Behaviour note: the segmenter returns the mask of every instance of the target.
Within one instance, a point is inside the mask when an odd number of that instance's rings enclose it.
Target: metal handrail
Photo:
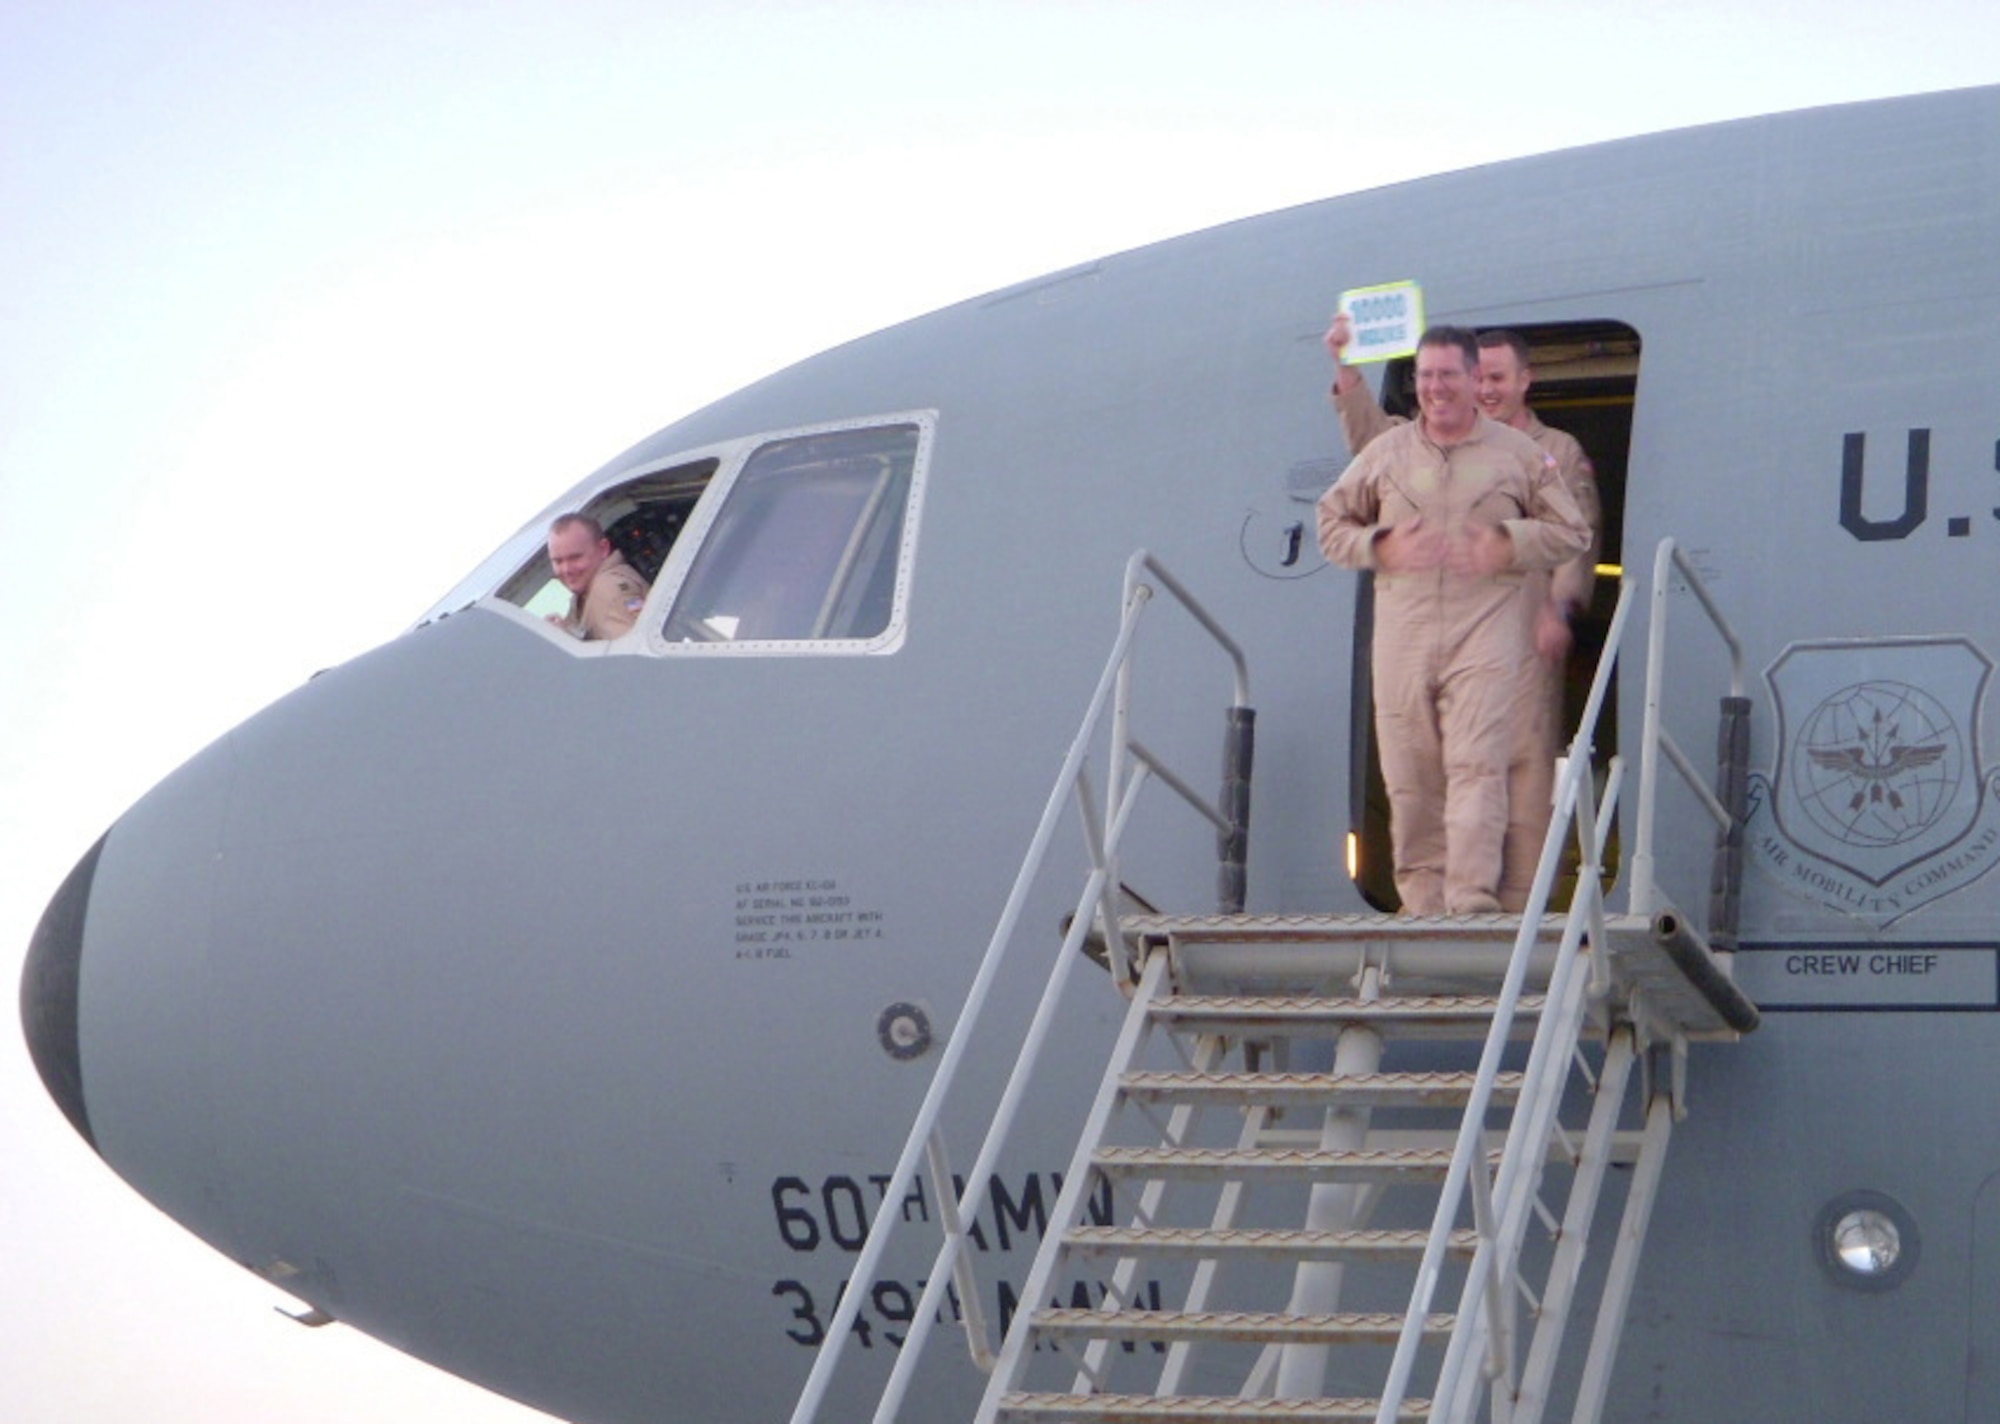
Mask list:
[[[1740,698],[1744,693],[1744,656],[1742,644],[1692,564],[1668,537],[1657,548],[1651,601],[1645,705],[1641,749],[1640,790],[1631,887],[1631,911],[1645,917],[1657,909],[1653,846],[1659,758],[1662,751],[1721,829],[1728,829],[1732,817],[1704,783],[1700,774],[1661,724],[1665,661],[1665,645],[1671,587],[1670,571],[1677,570],[1727,648],[1730,659],[1730,696]]]
[[[1577,812],[1580,791],[1589,774],[1589,752],[1631,606],[1631,581],[1624,579],[1576,738],[1557,782],[1555,808],[1495,1010],[1416,1279],[1378,1409],[1377,1424],[1393,1424],[1399,1416],[1453,1228],[1476,1167],[1480,1172],[1485,1122],[1533,952],[1561,859],[1562,843]],[[1493,1189],[1502,1225],[1493,1238],[1482,1238],[1463,1288],[1460,1321],[1447,1348],[1434,1398],[1450,1399],[1473,1332],[1465,1327],[1483,1307],[1486,1281],[1495,1274],[1495,1248],[1512,1214],[1511,1195],[1520,1176],[1508,1168],[1525,1155],[1509,1151]],[[1581,876],[1577,893],[1585,912],[1579,916],[1573,903],[1558,950],[1546,998],[1553,1006],[1568,983],[1587,923],[1594,944],[1603,944],[1602,893]],[[1524,1102],[1535,1091],[1536,1075],[1550,1073],[1553,1062],[1567,1072],[1567,1060],[1545,1050],[1550,1014],[1538,1031],[1521,1093]],[[1600,856],[1606,829],[1601,825],[1591,827]],[[1615,795],[1615,781],[1605,795]]]
[[[1624,579],[1584,710],[1557,783],[1552,819],[1441,1196],[1378,1412],[1378,1424],[1392,1424],[1401,1408],[1451,1231],[1473,1171],[1484,1171],[1478,1152],[1500,1060],[1509,1039],[1528,963],[1573,819],[1585,866],[1601,866],[1615,814],[1621,776],[1616,758],[1600,804],[1591,805],[1591,749],[1632,606],[1630,579]],[[1545,995],[1547,1009],[1531,1047],[1515,1123],[1492,1191],[1499,1226],[1482,1237],[1462,1288],[1457,1324],[1441,1364],[1434,1399],[1450,1420],[1476,1385],[1471,1347],[1487,1308],[1490,1287],[1524,1229],[1544,1140],[1568,1070],[1575,1024],[1557,1010],[1572,995],[1608,988],[1608,964],[1601,952],[1593,955],[1589,987],[1574,984],[1574,967],[1585,935],[1594,947],[1606,944],[1602,877],[1580,875]],[[1743,696],[1743,653],[1740,641],[1694,569],[1668,537],[1658,546],[1653,582],[1631,907],[1634,914],[1652,913],[1652,852],[1658,759],[1663,752],[1725,828],[1730,818],[1660,723],[1670,569],[1679,570],[1730,653],[1730,697]],[[1510,1340],[1494,1377],[1512,1381],[1515,1369]]]
[[[907,1198],[923,1157],[941,1150],[938,1123],[1043,864],[1067,799],[1076,798],[1093,866],[981,1148],[962,1200],[949,1180],[937,1183],[940,1195],[953,1199],[960,1230],[947,1230],[875,1415],[876,1424],[895,1419],[926,1341],[964,1256],[963,1221],[974,1220],[984,1205],[990,1174],[1026,1092],[1028,1082],[1093,920],[1102,921],[1110,956],[1125,983],[1118,930],[1116,853],[1140,790],[1159,763],[1129,735],[1130,662],[1140,616],[1155,594],[1142,575],[1150,573],[1225,651],[1234,670],[1234,708],[1248,707],[1249,681],[1244,651],[1192,594],[1147,551],[1139,549],[1126,563],[1120,630],[1055,782],[1027,852],[885,1191],[886,1202]],[[816,1417],[901,1214],[885,1210],[876,1214],[792,1414],[790,1424],[810,1424]],[[1103,820],[1100,826],[1090,790],[1086,763],[1105,708],[1116,697]],[[991,1348],[983,1338],[973,1342],[974,1359],[990,1369]],[[1184,797],[1188,792],[1178,777],[1166,777]],[[966,1312],[969,1333],[977,1316]]]

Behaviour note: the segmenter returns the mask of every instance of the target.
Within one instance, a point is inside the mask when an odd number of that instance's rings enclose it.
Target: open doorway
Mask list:
[[[1564,744],[1572,737],[1604,644],[1622,567],[1622,530],[1632,420],[1637,388],[1641,343],[1638,332],[1615,320],[1512,325],[1528,343],[1534,378],[1527,404],[1545,424],[1574,436],[1594,464],[1603,519],[1598,571],[1589,608],[1571,624],[1574,641],[1564,668]],[[1370,669],[1374,619],[1373,576],[1363,575],[1357,603],[1351,707],[1349,870],[1368,903],[1387,912],[1400,906],[1393,882],[1388,803],[1376,747]],[[1382,377],[1381,401],[1390,414],[1415,416],[1413,360],[1389,362]],[[1604,768],[1616,750],[1616,687],[1613,683],[1592,754],[1600,787]],[[1567,905],[1577,856],[1571,847],[1551,904]],[[1615,826],[1607,847],[1606,872],[1615,878],[1620,861]]]

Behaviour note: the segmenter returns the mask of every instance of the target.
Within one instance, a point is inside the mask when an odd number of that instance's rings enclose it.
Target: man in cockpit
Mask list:
[[[1415,362],[1420,416],[1372,439],[1319,502],[1319,544],[1329,562],[1377,573],[1372,665],[1378,745],[1390,803],[1395,882],[1406,913],[1422,915],[1497,912],[1514,730],[1531,687],[1522,669],[1535,660],[1533,630],[1521,589],[1529,570],[1554,568],[1584,551],[1590,528],[1558,473],[1556,461],[1524,434],[1485,416],[1474,401],[1480,352],[1473,332],[1436,326],[1420,338]]]
[[[649,585],[610,543],[597,519],[569,512],[557,518],[550,527],[546,552],[554,575],[573,596],[568,616],[549,615],[549,621],[586,640],[609,640],[631,629],[648,595]]]

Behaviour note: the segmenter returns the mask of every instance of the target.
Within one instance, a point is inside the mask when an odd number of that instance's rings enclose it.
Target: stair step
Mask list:
[[[1345,1107],[1460,1107],[1469,1101],[1477,1075],[1463,1072],[1391,1073],[1344,1075],[1313,1073],[1205,1073],[1189,1071],[1146,1071],[1123,1074],[1119,1086],[1128,1099],[1147,1102],[1282,1107],[1334,1106]],[[1504,1105],[1517,1101],[1524,1075],[1511,1071],[1497,1075],[1492,1092],[1492,1102]]]
[[[1299,1148],[1223,1148],[1103,1147],[1092,1158],[1098,1169],[1115,1177],[1213,1181],[1274,1179],[1398,1184],[1443,1181],[1453,1155],[1450,1148],[1330,1150]],[[1497,1169],[1500,1152],[1489,1150],[1489,1166]]]
[[[1498,1005],[1497,997],[1478,995],[1408,996],[1375,1000],[1307,995],[1270,996],[1189,994],[1162,998],[1151,1006],[1152,1017],[1184,1028],[1213,1032],[1298,1034],[1307,1029],[1336,1030],[1365,1025],[1391,1037],[1483,1038]],[[1517,1002],[1513,1028],[1520,1037],[1530,1035],[1544,1007],[1544,995],[1522,995]]]
[[[1135,1342],[1215,1342],[1326,1345],[1394,1345],[1400,1336],[1405,1318],[1397,1313],[1333,1313],[1296,1315],[1279,1312],[1241,1311],[1169,1311],[1054,1308],[1035,1311],[1031,1322],[1039,1335]],[[1434,1312],[1425,1317],[1424,1336],[1438,1338],[1450,1335],[1456,1316]]]
[[[1426,1248],[1428,1232],[1417,1230],[1314,1230],[1235,1228],[1148,1228],[1091,1226],[1074,1228],[1064,1240],[1071,1253],[1086,1257],[1211,1258],[1247,1257],[1300,1261],[1417,1263]],[[1461,1258],[1471,1258],[1479,1241],[1475,1231],[1464,1229],[1451,1232],[1447,1250]]]
[[[1146,1424],[1152,1421],[1181,1421],[1185,1424],[1230,1424],[1234,1421],[1290,1421],[1294,1424],[1371,1424],[1377,1417],[1381,1401],[1361,1398],[1289,1400],[1199,1396],[1166,1397],[1124,1394],[1083,1395],[1017,1392],[1001,1396],[998,1418],[1003,1421],[1075,1421],[1079,1424]],[[1398,1421],[1428,1421],[1431,1417],[1430,1400],[1406,1399],[1395,1416]]]

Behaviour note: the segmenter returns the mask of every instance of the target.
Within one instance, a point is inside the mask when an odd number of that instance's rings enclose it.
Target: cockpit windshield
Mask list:
[[[767,444],[751,455],[705,535],[664,627],[668,642],[738,643],[752,641],[871,641],[889,633],[896,609],[904,527],[919,444],[919,429],[913,423],[803,436]]]
[[[595,522],[623,564],[646,585],[643,612],[597,650],[656,655],[721,652],[755,654],[893,652],[903,640],[917,517],[934,413],[924,412],[730,441],[585,488],[522,530],[426,616],[425,623],[473,603],[578,635],[575,610],[583,595],[559,581],[547,554],[548,526],[557,514],[580,514]],[[578,650],[594,646],[585,635],[575,639]]]

